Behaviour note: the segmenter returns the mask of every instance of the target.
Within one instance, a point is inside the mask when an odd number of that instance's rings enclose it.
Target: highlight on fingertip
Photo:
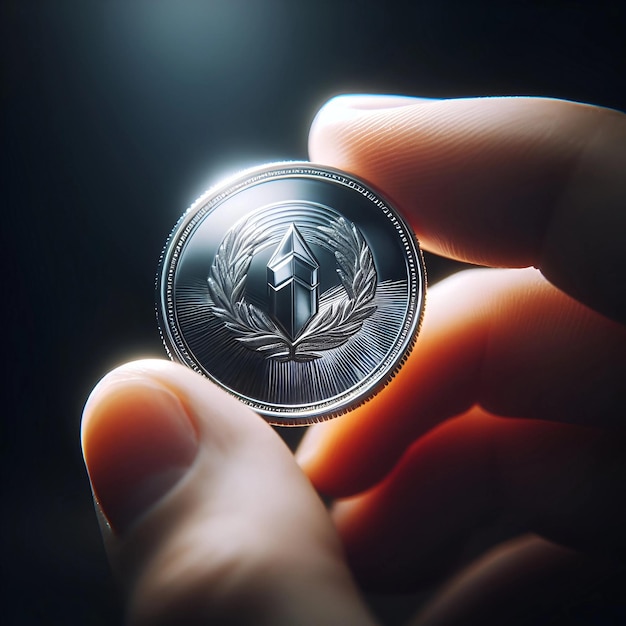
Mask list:
[[[118,372],[104,378],[91,395],[84,410],[81,431],[82,448],[95,500],[114,531],[123,532],[181,479],[195,458],[198,447],[198,437],[194,426],[180,400],[173,391],[148,376],[141,376],[138,371],[132,371],[128,379]]]
[[[322,116],[325,122],[337,121],[349,119],[371,112],[422,104],[437,102],[442,99],[434,98],[388,94],[341,94],[333,97],[324,104],[318,112],[313,122],[314,125]]]

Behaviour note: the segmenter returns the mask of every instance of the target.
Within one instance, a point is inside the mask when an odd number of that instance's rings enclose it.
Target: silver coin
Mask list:
[[[182,216],[169,238],[161,260],[157,281],[157,314],[163,340],[169,355],[212,380],[276,425],[304,425],[342,414],[373,396],[398,370],[414,344],[423,313],[425,293],[425,273],[421,251],[411,230],[386,199],[364,182],[335,169],[304,162],[273,163],[241,173],[204,194]]]

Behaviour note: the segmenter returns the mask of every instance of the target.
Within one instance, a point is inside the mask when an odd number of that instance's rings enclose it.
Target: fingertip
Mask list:
[[[81,426],[81,441],[83,454],[95,499],[102,513],[115,531],[123,532],[137,518],[172,487],[185,473],[194,460],[198,447],[198,434],[196,426],[177,395],[148,373],[161,367],[160,362],[143,361],[129,364],[116,369],[101,380],[90,395],[84,408]]]
[[[295,458],[300,467],[306,472],[311,468],[315,468],[317,455],[319,447],[323,442],[327,431],[332,422],[323,422],[309,427],[302,438],[295,452]]]
[[[550,281],[580,301],[618,321],[624,321],[626,298],[620,272],[624,262],[622,235],[624,228],[624,151],[626,132],[626,115],[612,110],[553,98],[510,97],[462,98],[434,101],[388,96],[340,96],[333,99],[319,111],[309,134],[309,151],[311,160],[344,170],[364,179],[384,193],[408,219],[424,249],[464,262],[501,267],[538,266]]]
[[[129,593],[129,623],[231,623],[252,623],[261,614],[263,623],[292,624],[307,616],[306,623],[369,623],[342,558],[339,543],[324,506],[298,468],[288,448],[265,421],[215,385],[185,367],[162,361],[140,361],[120,367],[105,377],[93,391],[85,407],[81,436],[83,450],[99,512],[107,518],[102,531],[111,564]]]
[[[387,94],[341,94],[330,99],[321,107],[313,120],[309,134],[309,154],[312,161],[320,161],[332,163],[340,157],[332,151],[341,145],[334,139],[353,123],[365,118],[376,112],[422,104],[437,102],[439,99],[434,98]]]
[[[364,112],[396,108],[422,103],[435,102],[441,99],[435,98],[390,94],[340,94],[329,99],[320,109],[316,117],[322,123],[349,118],[363,114]]]

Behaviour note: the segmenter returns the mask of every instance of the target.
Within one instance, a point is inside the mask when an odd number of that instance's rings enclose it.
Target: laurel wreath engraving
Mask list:
[[[342,217],[337,217],[327,226],[317,226],[319,233],[310,237],[310,243],[327,244],[333,242],[337,271],[343,291],[339,285],[322,294],[318,313],[310,320],[296,339],[292,341],[267,313],[245,300],[244,294],[246,278],[254,255],[268,241],[270,233],[260,236],[256,224],[249,222],[228,232],[219,248],[209,274],[208,283],[212,312],[239,341],[248,348],[263,353],[267,359],[309,361],[322,357],[319,353],[343,345],[360,330],[364,321],[378,308],[373,303],[376,289],[377,277],[371,251],[357,228]]]

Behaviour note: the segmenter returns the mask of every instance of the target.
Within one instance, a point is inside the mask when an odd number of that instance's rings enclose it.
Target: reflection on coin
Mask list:
[[[180,218],[165,247],[157,281],[157,313],[162,336],[169,355],[218,384],[273,423],[281,425],[305,425],[344,413],[374,395],[393,376],[411,350],[421,322],[425,292],[425,275],[421,252],[409,227],[383,197],[363,182],[338,170],[303,162],[275,163],[244,172],[207,192]]]

